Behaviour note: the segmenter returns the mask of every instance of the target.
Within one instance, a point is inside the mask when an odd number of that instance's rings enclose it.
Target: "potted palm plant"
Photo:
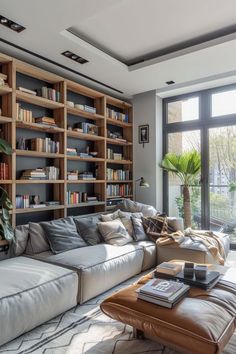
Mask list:
[[[195,150],[184,153],[180,155],[173,153],[167,153],[164,157],[160,165],[164,170],[171,173],[175,175],[180,179],[182,186],[183,200],[184,222],[185,227],[191,227],[192,223],[191,212],[190,187],[192,185],[196,183],[196,179],[199,175],[201,167],[201,158],[199,153]]]
[[[4,239],[9,241],[13,239],[14,235],[14,232],[10,222],[10,215],[9,211],[12,209],[12,205],[11,201],[8,196],[8,194],[6,190],[0,186],[0,206],[1,210],[0,221],[0,239]],[[5,140],[0,138],[0,153],[3,153],[7,155],[11,155],[12,153],[12,149],[10,145]]]

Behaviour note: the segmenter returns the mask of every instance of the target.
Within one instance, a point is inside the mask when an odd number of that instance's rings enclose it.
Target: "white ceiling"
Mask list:
[[[214,40],[204,44],[166,56],[152,59],[130,67],[117,60],[132,61],[137,58],[147,58],[150,53],[235,25],[236,1],[232,0],[223,3],[222,0],[118,0],[45,0],[35,1],[29,0],[0,0],[0,14],[9,18],[25,26],[26,30],[18,34],[0,25],[1,38],[45,57],[124,92],[123,97],[128,97],[141,92],[155,89],[168,95],[170,88],[166,89],[165,81],[174,80],[177,84],[172,86],[171,90],[210,81],[214,84],[219,77],[232,82],[232,77],[236,76],[236,34],[229,35],[219,40]],[[106,89],[98,84],[25,53],[0,42],[0,50],[27,60],[75,80],[102,90]],[[87,59],[89,63],[81,65],[64,57],[59,53],[69,50]],[[86,38],[94,45],[90,45],[65,31],[68,27],[73,27],[82,38]],[[100,48],[115,56],[116,60],[95,47],[94,44]],[[112,94],[117,92],[107,90]]]

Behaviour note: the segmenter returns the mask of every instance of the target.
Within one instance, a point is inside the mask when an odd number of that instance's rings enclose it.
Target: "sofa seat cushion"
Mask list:
[[[52,255],[46,258],[47,262],[51,262],[55,264],[61,265],[77,271],[79,276],[79,302],[82,303],[109,289],[127,279],[141,272],[142,268],[144,251],[142,246],[137,244],[129,244],[119,247],[102,243],[97,245],[70,250],[56,255]]]
[[[143,271],[153,268],[157,265],[157,255],[156,244],[152,241],[141,241],[133,243],[142,247],[144,252],[142,268],[142,272]]]
[[[171,260],[176,258],[194,262],[201,263],[210,263],[215,264],[216,260],[209,251],[203,243],[199,241],[193,241],[190,237],[186,237],[180,245],[172,244],[167,245],[163,246],[157,245],[157,256],[158,264],[162,263],[162,262]],[[222,233],[214,232],[221,240],[224,247],[225,253],[225,257],[227,257],[229,250],[230,240],[228,235]]]
[[[0,292],[0,316],[2,324],[0,334],[0,345],[5,343],[43,323],[76,305],[77,301],[78,281],[78,275],[74,271],[51,264],[46,263],[27,257],[19,257],[4,260],[0,262],[0,277],[1,281]]]

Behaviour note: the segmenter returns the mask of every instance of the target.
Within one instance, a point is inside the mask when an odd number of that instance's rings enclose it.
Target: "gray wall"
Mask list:
[[[136,180],[142,176],[147,180],[150,185],[150,188],[140,188],[137,182],[136,185],[136,200],[143,203],[150,204],[156,207],[157,209],[162,211],[163,207],[162,192],[162,171],[158,165],[162,158],[162,99],[156,95],[156,91],[152,90],[141,94],[135,95],[133,99],[133,110],[134,128],[133,132],[134,136],[133,138],[134,146],[134,179]],[[138,142],[138,125],[149,124],[149,143],[145,144],[144,146]]]

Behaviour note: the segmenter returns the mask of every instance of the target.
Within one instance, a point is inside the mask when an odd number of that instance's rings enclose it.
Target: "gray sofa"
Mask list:
[[[139,241],[134,241],[123,246],[115,246],[101,242],[95,245],[71,249],[67,251],[55,254],[51,251],[48,243],[44,239],[38,240],[30,234],[28,224],[16,228],[15,257],[0,262],[0,276],[2,280],[0,290],[0,311],[1,321],[4,325],[4,329],[0,331],[0,345],[14,338],[76,305],[84,302],[143,271],[154,267],[162,261],[176,258],[197,261],[202,261],[202,254],[207,262],[214,261],[206,249],[196,247],[194,251],[189,247],[178,250],[173,247],[156,247],[155,243],[149,240]],[[173,221],[177,228],[182,228],[179,220]],[[225,236],[225,244],[226,254],[228,251],[228,238]],[[37,316],[30,315],[37,312]]]

